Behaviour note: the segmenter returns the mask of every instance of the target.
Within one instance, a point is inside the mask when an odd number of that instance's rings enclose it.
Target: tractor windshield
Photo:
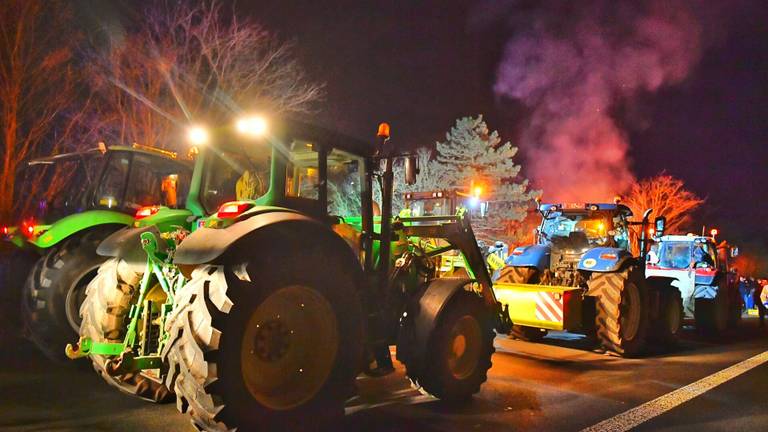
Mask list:
[[[691,257],[691,250],[692,242],[672,241],[664,241],[659,247],[658,255],[659,259],[658,265],[661,267],[675,269],[685,269],[689,268]]]
[[[546,215],[541,228],[541,233],[545,240],[552,242],[570,241],[572,247],[607,246],[626,248],[629,239],[626,225],[621,217],[608,212],[573,213],[569,212],[553,212]]]
[[[207,213],[212,214],[223,204],[230,201],[258,199],[266,194],[270,185],[271,146],[254,145],[224,150],[212,147],[208,153],[209,161],[206,165],[206,169],[204,177],[201,201]]]

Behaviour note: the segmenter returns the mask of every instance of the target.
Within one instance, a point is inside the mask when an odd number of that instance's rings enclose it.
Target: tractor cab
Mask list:
[[[89,223],[82,218],[91,219],[93,215],[99,222],[112,223],[122,224],[144,206],[160,203],[170,208],[179,208],[184,206],[191,174],[191,165],[185,161],[178,160],[175,153],[160,149],[136,144],[132,146],[106,146],[101,143],[99,148],[90,150],[34,159],[28,162],[23,174],[24,181],[56,185],[54,195],[48,190],[41,190],[33,199],[34,206],[29,213],[22,216],[19,227],[3,227],[5,238],[21,246],[28,243],[40,248],[46,248],[60,241],[58,230],[46,235],[54,227],[69,227],[63,231],[69,233]]]

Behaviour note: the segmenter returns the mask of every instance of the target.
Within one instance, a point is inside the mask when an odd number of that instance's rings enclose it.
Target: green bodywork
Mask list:
[[[78,213],[67,216],[50,225],[41,225],[35,226],[35,235],[28,239],[27,241],[34,246],[41,249],[46,249],[51,247],[79,232],[100,225],[111,224],[129,226],[133,223],[133,217],[122,213],[106,210],[91,210],[82,213]]]

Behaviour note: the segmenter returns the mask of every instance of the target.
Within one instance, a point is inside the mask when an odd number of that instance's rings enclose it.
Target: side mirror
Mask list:
[[[739,256],[739,248],[737,247],[731,247],[729,253],[730,251],[730,257],[735,257]]]
[[[666,220],[667,219],[663,216],[659,216],[655,218],[654,223],[655,232],[658,237],[662,236],[665,230]]]
[[[407,156],[405,159],[405,181],[407,185],[413,185],[416,183],[417,175],[419,172],[419,168],[417,162],[416,156]]]

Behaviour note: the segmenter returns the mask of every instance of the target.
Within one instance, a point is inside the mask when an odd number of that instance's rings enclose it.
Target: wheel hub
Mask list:
[[[291,332],[279,318],[268,320],[261,324],[257,325],[256,335],[254,340],[255,354],[260,359],[266,362],[274,362],[285,356],[289,349]]]

